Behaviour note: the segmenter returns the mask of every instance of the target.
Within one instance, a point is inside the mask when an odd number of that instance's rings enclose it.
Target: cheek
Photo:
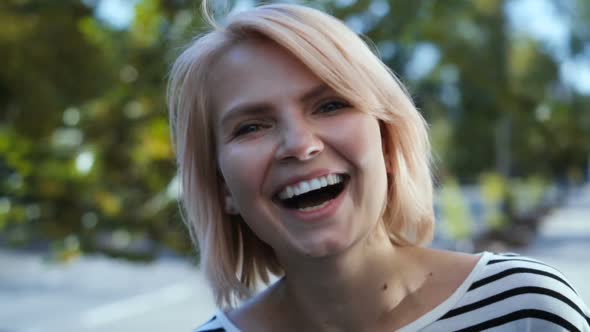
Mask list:
[[[360,169],[364,170],[379,169],[385,165],[384,161],[381,138],[379,123],[373,116],[358,112],[359,113],[346,119],[346,123],[341,123],[337,132],[339,136],[335,138],[335,141],[341,142],[342,150],[346,158],[354,162]],[[342,128],[351,128],[348,130],[342,130]]]
[[[344,156],[347,159],[354,165],[358,172],[360,184],[358,188],[360,191],[356,193],[358,201],[363,203],[369,210],[380,210],[386,196],[387,186],[387,176],[384,157],[379,123],[374,117],[361,113],[354,120],[350,125],[352,129],[346,132],[348,133],[340,137],[341,142],[346,142],[341,149]]]
[[[263,188],[266,171],[271,161],[271,156],[270,152],[272,147],[262,141],[257,144],[247,145],[242,145],[231,147],[225,147],[220,150],[218,162],[220,169],[230,193],[234,204],[244,221],[255,234],[259,238],[268,243],[267,239],[272,239],[272,233],[269,234],[270,229],[265,221],[268,220],[268,207],[265,203],[263,195]]]
[[[254,198],[256,198],[261,191],[268,160],[268,153],[265,153],[265,148],[264,144],[247,144],[243,145],[238,145],[222,147],[219,152],[219,158],[218,160],[220,169],[226,184],[238,208],[249,205]]]

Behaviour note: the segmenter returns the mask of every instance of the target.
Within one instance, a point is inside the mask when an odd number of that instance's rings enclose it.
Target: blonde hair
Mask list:
[[[235,302],[250,297],[258,281],[268,283],[270,273],[278,275],[284,273],[271,247],[256,237],[240,217],[232,217],[224,212],[222,184],[216,161],[215,140],[207,82],[217,59],[231,47],[244,40],[263,38],[269,40],[286,49],[302,62],[318,77],[362,111],[373,115],[380,120],[384,151],[388,165],[388,195],[383,217],[384,225],[392,242],[397,245],[424,245],[432,239],[434,216],[432,202],[432,184],[430,166],[430,145],[426,122],[417,110],[403,85],[358,36],[337,19],[318,10],[298,5],[274,4],[261,6],[229,16],[222,27],[210,19],[213,30],[193,40],[176,60],[171,70],[168,88],[168,103],[173,140],[175,144],[181,190],[181,202],[192,239],[199,246],[203,268],[212,286],[217,305],[222,308],[234,306]]]

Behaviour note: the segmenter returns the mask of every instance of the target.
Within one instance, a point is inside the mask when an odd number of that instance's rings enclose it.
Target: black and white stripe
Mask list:
[[[484,330],[499,331],[590,331],[590,320],[588,310],[574,289],[559,271],[539,261],[515,255],[501,255],[495,254],[490,257],[485,266],[459,302],[423,331],[480,331]]]

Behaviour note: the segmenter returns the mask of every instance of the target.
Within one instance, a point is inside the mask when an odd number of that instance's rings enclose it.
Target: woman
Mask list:
[[[173,65],[168,93],[171,119],[182,188],[182,201],[190,231],[201,252],[202,266],[209,278],[220,312],[196,331],[478,331],[494,327],[499,331],[590,331],[587,307],[559,272],[532,259],[487,253],[472,255],[434,250],[423,247],[431,240],[433,227],[432,184],[429,165],[430,149],[426,124],[397,78],[351,30],[338,20],[317,10],[295,5],[266,5],[230,16],[223,26],[214,26],[213,30],[191,43]],[[282,277],[258,295],[253,295],[258,282],[268,283],[270,273]]]

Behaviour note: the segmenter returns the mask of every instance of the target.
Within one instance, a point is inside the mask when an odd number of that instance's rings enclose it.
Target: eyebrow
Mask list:
[[[265,113],[272,108],[272,104],[264,101],[262,102],[244,103],[236,105],[225,112],[221,119],[220,123],[222,128],[228,124],[232,119],[250,115]],[[308,103],[309,101],[317,98],[328,92],[333,91],[331,87],[324,83],[318,85],[305,92],[299,99],[301,103]]]

